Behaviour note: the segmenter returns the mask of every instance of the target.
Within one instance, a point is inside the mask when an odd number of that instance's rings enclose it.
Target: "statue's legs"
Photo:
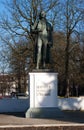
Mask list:
[[[46,54],[47,48],[47,44],[44,44],[44,46],[43,50],[44,48],[43,53],[43,68],[45,68],[46,62]]]
[[[40,37],[38,37],[38,49],[37,58],[37,62],[36,69],[39,69],[41,58],[41,51],[42,45],[42,41]]]
[[[43,47],[44,45],[43,50],[43,67],[44,69],[46,64],[46,60],[47,56],[46,58],[47,54],[47,47],[48,41],[47,36],[45,36],[42,38],[43,42]]]

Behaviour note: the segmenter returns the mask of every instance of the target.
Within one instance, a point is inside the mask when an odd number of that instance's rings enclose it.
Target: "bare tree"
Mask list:
[[[30,45],[31,43],[33,47],[35,42],[35,37],[33,37],[33,36],[30,32],[32,23],[37,19],[38,21],[38,17],[41,10],[43,10],[49,15],[47,15],[48,17],[46,18],[50,19],[50,20],[55,27],[56,21],[56,20],[58,9],[58,4],[59,0],[29,0],[13,0],[11,1],[7,0],[2,2],[4,3],[2,4],[6,5],[7,11],[8,9],[7,13],[5,12],[1,15],[0,26],[1,30],[1,34],[0,36],[2,41],[8,45],[13,49],[11,50],[14,50],[14,46],[21,37],[25,37],[28,41],[28,43],[31,38],[31,40]],[[32,55],[31,56],[32,58]]]
[[[78,30],[78,26],[81,20],[82,20],[83,12],[82,14],[83,9],[81,5],[79,5],[83,3],[80,3],[84,1],[68,0],[66,0],[64,4],[64,9],[63,7],[64,11],[62,13],[64,12],[64,16],[62,16],[64,25],[63,24],[63,28],[66,28],[64,29],[65,31],[66,37],[66,41],[65,56],[65,77],[66,91],[66,95],[68,98],[69,94],[69,66],[70,56],[70,52],[71,48],[70,47],[71,41],[71,37],[75,35],[72,34],[75,34],[77,40],[79,39],[78,34],[79,34]],[[76,41],[74,42],[78,42],[80,41]],[[73,50],[73,47],[72,48]]]
[[[0,25],[4,32],[6,32],[10,34],[11,38],[13,38],[17,36],[25,36],[27,39],[30,38],[30,27],[32,23],[33,22],[38,18],[39,12],[44,9],[47,14],[50,10],[50,17],[47,18],[51,18],[51,13],[53,17],[52,20],[54,25],[56,17],[56,11],[57,10],[53,11],[54,8],[55,10],[58,4],[58,0],[45,0],[47,1],[41,0],[17,0],[7,1],[9,0],[3,2],[7,2],[2,4],[6,4],[6,8],[7,8],[9,12],[8,11],[6,16],[2,16],[4,15],[2,13],[1,22],[0,20],[1,25]]]
[[[63,32],[65,41],[63,42],[65,43],[62,57],[63,58],[62,63],[66,62],[65,63],[62,70],[61,67],[55,67],[58,68],[59,72],[63,70],[63,71],[65,70],[64,76],[65,74],[66,90],[66,96],[69,96],[69,85],[70,79],[69,75],[70,69],[70,60],[72,51],[75,49],[76,45],[77,44],[72,44],[72,40],[75,35],[74,43],[79,43],[79,29],[80,21],[83,20],[84,20],[84,16],[83,14],[84,10],[83,5],[83,0],[78,0],[80,1],[74,0],[66,0],[62,2],[61,0],[24,0],[14,0],[10,1],[8,0],[3,2],[9,12],[2,14],[2,16],[0,21],[0,25],[1,31],[0,29],[1,34],[0,36],[3,42],[10,46],[13,51],[15,52],[17,52],[15,49],[17,42],[22,36],[23,38],[25,37],[31,45],[30,46],[34,45],[35,38],[31,35],[30,31],[32,23],[37,19],[40,11],[43,10],[48,14],[47,18],[52,22],[55,31],[61,30]],[[32,52],[31,54],[32,49],[30,49],[30,51],[28,50],[30,54],[29,57],[31,62]],[[59,53],[55,53],[56,57],[56,60],[60,60],[57,58],[57,54],[59,58],[60,56]],[[62,3],[60,7],[58,2]],[[65,60],[64,58],[64,50],[65,52]],[[17,58],[19,57],[17,56],[16,56]],[[61,61],[57,62],[59,63]],[[57,51],[58,47],[56,50]],[[66,44],[65,42],[66,40]],[[59,50],[58,52],[60,52]],[[16,54],[18,53],[14,53]],[[4,15],[5,14],[7,15]]]
[[[27,86],[28,71],[29,63],[29,56],[30,58],[29,54],[28,45],[26,44],[29,44],[25,41],[21,41],[21,39],[16,45],[13,51],[10,47],[11,51],[10,49],[10,65],[11,71],[15,76],[18,82],[18,88],[17,86],[18,92],[26,92]]]
[[[41,10],[45,10],[46,13],[48,13],[48,18],[52,20],[53,21],[53,24],[55,24],[55,20],[57,15],[57,13],[55,10],[54,12],[52,11],[57,9],[56,8],[58,4],[58,0],[25,0],[11,0],[13,1],[5,0],[7,1],[3,1],[3,5],[4,3],[6,10],[7,8],[7,12],[3,11],[5,12],[1,15],[0,16],[1,17],[0,22],[0,29],[1,27],[0,34],[1,34],[0,37],[3,42],[4,46],[5,44],[9,46],[10,50],[12,50],[12,61],[10,58],[11,65],[12,63],[13,70],[15,69],[15,73],[17,69],[16,68],[18,66],[18,72],[17,74],[19,83],[18,81],[18,83],[19,89],[20,87],[19,92],[21,89],[21,78],[20,76],[22,72],[22,67],[24,68],[25,64],[21,64],[26,62],[22,61],[25,59],[22,57],[22,53],[28,53],[27,55],[28,57],[26,58],[30,58],[31,63],[32,61],[31,59],[33,54],[31,53],[32,51],[32,46],[34,45],[34,41],[35,41],[34,37],[31,35],[30,31],[32,23],[37,19],[38,19],[39,14]],[[20,38],[26,38],[28,43],[28,47],[27,46],[28,51],[22,52],[21,52],[15,48]],[[29,69],[29,66],[27,66],[27,69]],[[31,45],[29,45],[30,42]],[[30,49],[29,46],[30,46],[31,46]],[[16,64],[17,62],[17,66],[16,66]],[[14,64],[15,66],[13,66]],[[32,64],[31,66],[33,66]],[[52,19],[51,18],[52,16]]]

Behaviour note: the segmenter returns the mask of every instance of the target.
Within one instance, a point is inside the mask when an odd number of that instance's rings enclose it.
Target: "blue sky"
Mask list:
[[[4,10],[6,10],[5,5],[2,4],[2,2],[6,1],[6,0],[0,0],[0,14],[2,14],[4,12]],[[0,56],[2,52],[2,44],[0,40]],[[2,64],[1,64],[1,62],[0,62],[0,73],[2,72],[2,67],[1,67]],[[4,63],[3,64],[4,64]],[[4,65],[3,66],[4,66]]]
[[[5,6],[7,5],[3,4],[2,3],[2,2],[6,2],[6,0],[0,0],[0,14],[4,13],[4,11],[7,11]]]
[[[3,4],[2,5],[2,1],[3,1],[5,0],[0,0],[0,13],[4,11],[5,8]]]

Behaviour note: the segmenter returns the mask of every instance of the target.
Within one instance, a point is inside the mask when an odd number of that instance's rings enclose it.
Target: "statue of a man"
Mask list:
[[[46,13],[43,11],[42,11],[39,16],[39,20],[33,24],[32,28],[32,32],[38,33],[37,34],[37,54],[36,58],[37,56],[36,61],[36,69],[40,69],[40,65],[42,62],[42,68],[45,68],[46,63],[49,63],[50,54],[49,56],[50,52],[49,54],[50,48],[53,44],[53,40],[52,35],[53,28],[51,24],[47,21],[46,17]]]

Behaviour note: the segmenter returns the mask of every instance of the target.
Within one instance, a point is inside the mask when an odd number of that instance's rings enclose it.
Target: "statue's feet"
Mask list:
[[[37,71],[39,68],[39,66],[36,66]]]

